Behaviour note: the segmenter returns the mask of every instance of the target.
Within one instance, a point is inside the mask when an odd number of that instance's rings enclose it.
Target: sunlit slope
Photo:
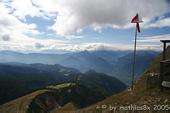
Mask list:
[[[148,79],[149,73],[159,73],[160,69],[160,62],[162,58],[162,54],[160,54],[157,58],[156,57],[152,63],[151,63],[149,67],[144,73],[138,81],[136,81],[135,86],[134,92],[133,93],[130,91],[125,91],[121,93],[114,95],[96,104],[81,110],[83,113],[83,111],[86,112],[94,111],[97,113],[101,113],[96,111],[101,111],[101,109],[107,113],[110,113],[111,111],[107,109],[102,109],[101,107],[102,105],[106,105],[108,109],[109,104],[110,105],[115,106],[123,106],[132,104],[137,105],[148,105],[152,107],[154,106],[152,105],[170,105],[170,90],[165,89],[164,91],[160,91],[159,88],[158,79],[158,75],[156,75],[153,79],[149,80]],[[167,51],[167,59],[170,59],[170,47],[168,47],[166,53]],[[157,112],[158,113],[164,112],[168,113],[170,111],[152,111],[153,113]],[[119,112],[123,113],[126,111],[116,111],[119,113]],[[129,111],[129,113],[133,112],[131,111]],[[98,107],[98,109],[95,108]],[[143,113],[143,111],[140,112]]]
[[[0,113],[40,113],[52,112],[56,110],[74,110],[80,108],[85,107],[89,105],[93,104],[104,99],[105,97],[99,93],[87,87],[77,83],[62,83],[64,84],[54,85],[50,85],[46,87],[42,90],[39,90],[25,96],[24,96],[0,106]]]
[[[74,106],[70,104],[68,108],[70,109],[64,109],[64,107],[60,109],[52,111],[51,113],[112,113],[114,112],[110,110],[109,106],[115,106],[117,107],[122,106],[126,106],[131,104],[140,106],[141,105],[147,105],[151,107],[153,107],[153,105],[170,105],[170,90],[165,90],[162,92],[161,93],[158,87],[158,75],[157,75],[152,79],[150,80],[148,79],[149,73],[153,73],[155,74],[159,73],[160,66],[159,66],[162,56],[162,54],[159,55],[159,56],[155,58],[148,68],[143,74],[139,80],[135,82],[135,88],[133,93],[130,91],[125,91],[118,94],[113,95],[102,101],[88,107],[82,109],[78,109],[76,110]],[[113,113],[169,113],[169,110],[161,111],[153,111],[153,108],[151,108],[151,111],[128,111],[118,110],[115,112]],[[168,47],[167,50],[167,58],[170,58],[170,47]],[[103,108],[102,110],[102,106],[105,106],[106,108],[107,109]]]
[[[12,101],[1,106],[0,107],[0,113],[26,113],[27,110],[30,103],[35,96],[36,98],[36,96],[41,94],[49,90],[40,90],[35,92],[34,92],[30,94],[24,96]]]
[[[71,68],[67,68],[56,64],[57,65],[37,64],[27,64],[13,63],[10,63],[6,64],[0,64],[0,105],[6,103],[19,97],[23,96],[32,92],[43,88],[51,84],[56,84],[68,82],[75,82],[76,78],[78,77],[80,83],[86,86],[95,90],[98,90],[98,92],[106,97],[118,92],[120,92],[126,88],[126,85],[119,80],[115,78],[102,73],[98,73],[94,71],[90,71],[86,73],[81,73],[77,70]]]

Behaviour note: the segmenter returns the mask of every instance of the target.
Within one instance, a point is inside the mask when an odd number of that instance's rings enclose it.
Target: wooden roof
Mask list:
[[[170,40],[160,40],[161,42],[166,43],[170,43]]]

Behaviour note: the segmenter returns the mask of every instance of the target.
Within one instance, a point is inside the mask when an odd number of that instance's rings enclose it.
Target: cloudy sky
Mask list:
[[[144,22],[140,24],[141,28],[141,32],[138,36],[138,49],[153,49],[158,50],[161,46],[160,39],[170,39],[170,0],[0,0],[0,50],[11,50],[25,52],[54,52],[69,51],[94,50],[98,49],[119,50],[126,50],[133,49],[134,35],[135,29],[135,25],[130,23],[132,17],[138,13],[142,18]]]

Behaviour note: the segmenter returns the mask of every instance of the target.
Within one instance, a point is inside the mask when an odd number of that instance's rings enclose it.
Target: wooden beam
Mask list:
[[[163,45],[163,58],[161,59],[166,60],[166,42],[164,42]]]
[[[166,43],[170,43],[170,40],[160,40],[161,42]]]

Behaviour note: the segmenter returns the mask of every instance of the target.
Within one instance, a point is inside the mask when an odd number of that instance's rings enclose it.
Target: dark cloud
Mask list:
[[[38,49],[43,48],[45,46],[43,44],[39,43],[35,43],[35,47]]]
[[[10,35],[3,35],[2,38],[3,41],[10,41]]]

